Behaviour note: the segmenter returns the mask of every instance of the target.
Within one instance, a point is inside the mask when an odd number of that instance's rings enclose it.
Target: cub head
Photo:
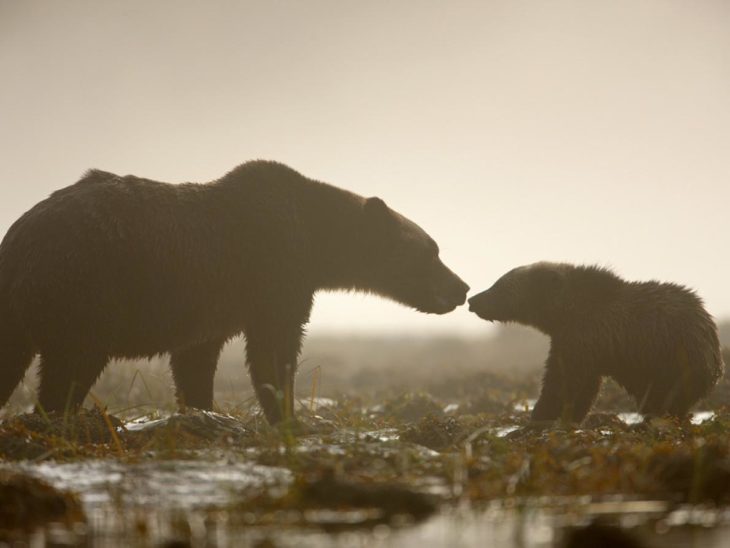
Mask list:
[[[469,308],[481,318],[490,321],[515,322],[534,327],[549,335],[560,329],[579,327],[584,321],[598,313],[606,306],[610,306],[620,293],[625,282],[610,270],[598,266],[541,262],[516,268],[504,275],[489,289],[469,299]]]
[[[549,332],[560,319],[560,310],[564,303],[564,291],[569,265],[543,262],[516,268],[505,274],[495,282],[493,286],[469,299],[469,309],[483,319],[489,321],[514,322],[535,327],[544,332]]]
[[[465,303],[469,286],[439,260],[439,248],[433,239],[417,225],[391,209],[379,198],[368,198],[363,206],[365,228],[363,234],[365,245],[362,261],[362,276],[358,286],[362,289],[373,292],[411,307],[425,313],[444,314]]]

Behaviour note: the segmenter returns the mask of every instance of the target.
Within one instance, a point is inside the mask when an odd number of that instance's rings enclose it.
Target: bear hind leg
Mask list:
[[[39,400],[38,405],[44,412],[75,412],[82,404],[90,389],[105,367],[108,360],[107,356],[97,355],[41,351]]]
[[[642,394],[633,394],[637,401],[640,413],[647,417],[658,417],[668,415],[681,418],[686,417],[689,413],[692,406],[700,399],[700,395],[691,394],[687,386],[676,383],[670,386],[651,386]]]
[[[175,384],[177,401],[180,408],[191,407],[207,410],[212,409],[213,399],[214,378],[218,360],[224,341],[217,340],[195,345],[171,352],[170,364]]]
[[[16,387],[20,383],[36,352],[33,349],[23,336],[20,335],[16,330],[9,328],[4,324],[0,324],[0,408],[5,404]]]

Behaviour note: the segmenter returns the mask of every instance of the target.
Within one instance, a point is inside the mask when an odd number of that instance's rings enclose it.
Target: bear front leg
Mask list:
[[[247,360],[253,385],[259,402],[269,423],[273,425],[294,418],[294,380],[301,343],[302,330],[300,326],[275,332],[261,329],[261,325],[254,330],[250,330],[246,333],[247,349]]]
[[[224,341],[220,340],[215,340],[193,345],[173,351],[170,358],[170,364],[175,385],[177,402],[180,408],[191,407],[206,410],[212,409],[213,397],[214,378],[218,360]]]
[[[552,352],[547,361],[541,393],[531,415],[531,421],[549,421],[561,419],[579,423],[584,419],[591,407],[599,391],[601,380],[600,376],[587,370],[583,364],[576,364],[565,357]]]

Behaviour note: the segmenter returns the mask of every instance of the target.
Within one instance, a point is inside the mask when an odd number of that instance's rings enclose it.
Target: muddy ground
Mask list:
[[[438,352],[428,344],[389,355],[394,362],[375,367],[359,362],[345,372],[322,359],[302,363],[299,379],[299,422],[274,429],[264,423],[242,375],[218,380],[216,412],[175,413],[165,363],[139,365],[117,364],[94,389],[83,414],[72,417],[24,413],[32,403],[32,379],[17,392],[0,425],[0,541],[13,545],[146,546],[476,546],[539,547],[568,546],[721,546],[730,524],[730,382],[724,380],[688,421],[664,419],[642,422],[632,401],[614,384],[606,383],[592,415],[581,426],[559,425],[540,430],[528,427],[529,410],[539,390],[540,362],[512,364],[500,370],[490,366],[466,368],[462,342],[443,342]],[[544,340],[534,339],[522,348],[522,361],[539,360]],[[341,348],[359,348],[364,361],[384,348],[351,342]]]

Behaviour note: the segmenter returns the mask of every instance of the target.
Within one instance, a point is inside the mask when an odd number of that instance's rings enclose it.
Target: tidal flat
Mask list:
[[[540,389],[539,367],[507,371],[461,370],[385,376],[381,370],[358,371],[359,384],[347,391],[333,379],[328,390],[319,370],[304,367],[299,380],[298,421],[274,428],[265,423],[254,400],[238,396],[246,390],[232,383],[211,413],[192,409],[180,414],[157,390],[167,391],[162,365],[146,370],[126,370],[101,380],[80,415],[28,413],[30,403],[16,394],[16,408],[5,411],[0,424],[0,541],[12,546],[480,546],[530,547],[597,546],[721,546],[730,526],[730,389],[724,380],[687,420],[661,418],[645,421],[635,413],[635,405],[614,383],[606,382],[594,410],[583,424],[529,425],[529,412]]]

